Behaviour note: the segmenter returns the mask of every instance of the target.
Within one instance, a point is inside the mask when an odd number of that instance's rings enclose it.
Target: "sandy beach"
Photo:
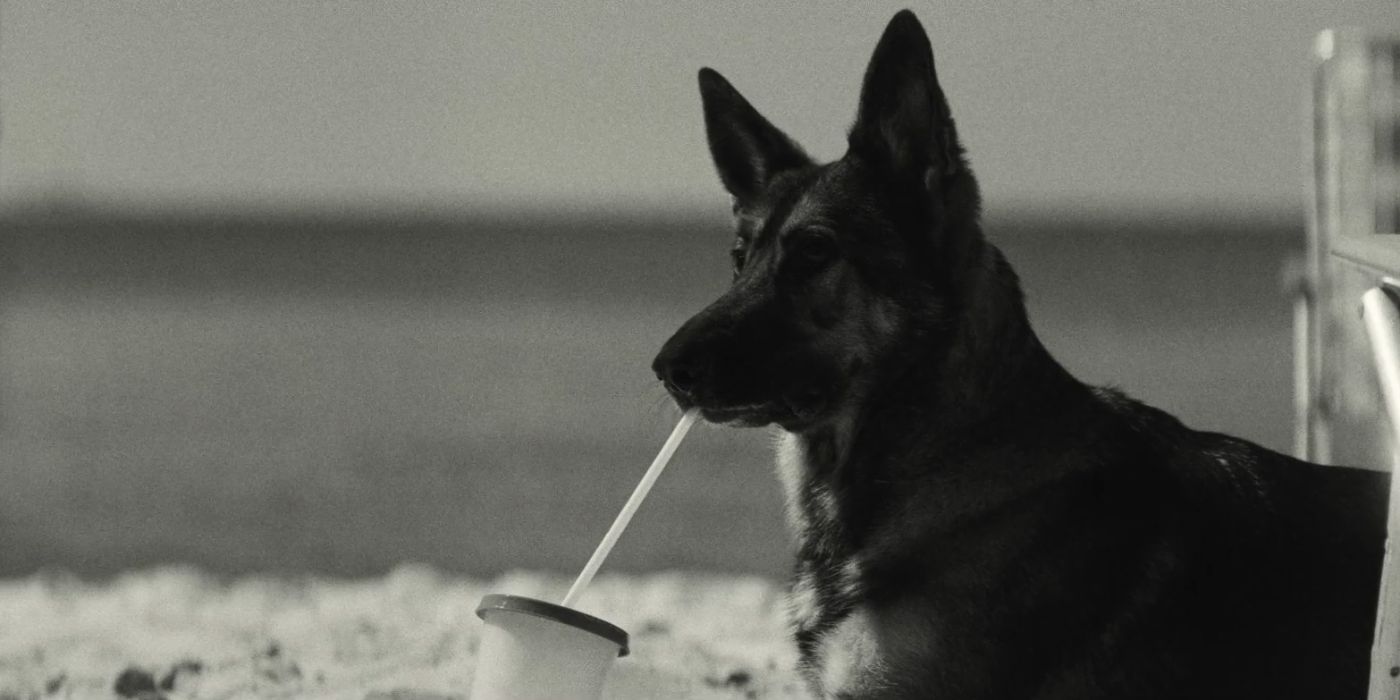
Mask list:
[[[160,569],[122,575],[104,584],[87,584],[65,576],[38,576],[0,583],[0,699],[121,697],[206,699],[258,697],[424,700],[465,699],[470,686],[482,624],[473,611],[486,592],[504,592],[553,600],[561,598],[569,582],[562,577],[515,572],[487,581],[445,576],[427,567],[406,566],[378,579],[244,577],[224,581],[186,569]],[[605,698],[806,698],[792,669],[795,658],[784,632],[781,595],[772,582],[764,578],[667,573],[639,577],[601,574],[577,606],[629,630],[631,654],[615,665]]]

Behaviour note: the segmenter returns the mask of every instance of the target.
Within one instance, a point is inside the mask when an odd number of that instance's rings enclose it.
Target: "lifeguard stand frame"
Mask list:
[[[1400,464],[1400,38],[1378,38],[1357,30],[1328,30],[1316,37],[1312,103],[1310,215],[1306,269],[1295,315],[1297,421],[1295,447],[1298,456],[1314,461],[1395,471]],[[1391,556],[1400,543],[1400,480],[1392,480],[1385,561],[1371,663],[1370,700],[1400,700],[1400,557]]]

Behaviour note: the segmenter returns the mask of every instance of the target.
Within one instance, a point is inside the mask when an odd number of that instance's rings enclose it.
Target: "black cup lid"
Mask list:
[[[615,643],[620,647],[618,657],[628,656],[628,634],[622,629],[606,621],[571,608],[526,597],[501,594],[487,594],[481,601],[476,611],[478,616],[485,620],[485,612],[491,610],[501,610],[518,612],[548,619],[586,631]]]

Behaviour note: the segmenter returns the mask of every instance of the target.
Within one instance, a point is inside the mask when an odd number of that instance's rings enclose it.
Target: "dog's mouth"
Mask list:
[[[798,430],[817,421],[824,413],[829,404],[829,392],[815,387],[793,391],[775,400],[739,403],[714,400],[699,401],[676,395],[677,402],[683,409],[698,408],[702,417],[708,422],[739,427],[759,427],[771,424],[776,424],[790,431]]]
[[[706,421],[717,424],[730,425],[736,427],[758,427],[775,422],[777,418],[777,407],[772,404],[760,404],[737,406],[709,407],[700,407],[700,414]]]
[[[861,371],[862,362],[858,358],[835,362],[791,353],[775,357],[747,357],[742,361],[734,360],[713,350],[711,357],[673,348],[674,337],[654,362],[653,369],[681,410],[697,409],[707,422],[738,427],[758,427],[775,424],[791,432],[800,432],[818,424],[837,411],[848,397],[853,380]]]

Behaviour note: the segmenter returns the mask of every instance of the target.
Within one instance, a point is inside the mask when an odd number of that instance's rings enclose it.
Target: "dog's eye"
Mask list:
[[[831,236],[817,233],[805,233],[793,236],[786,246],[786,254],[793,262],[804,267],[813,269],[830,261],[837,254],[837,245]]]
[[[740,245],[736,245],[730,252],[731,257],[733,264],[734,275],[737,277],[744,265],[747,257],[745,249]]]

